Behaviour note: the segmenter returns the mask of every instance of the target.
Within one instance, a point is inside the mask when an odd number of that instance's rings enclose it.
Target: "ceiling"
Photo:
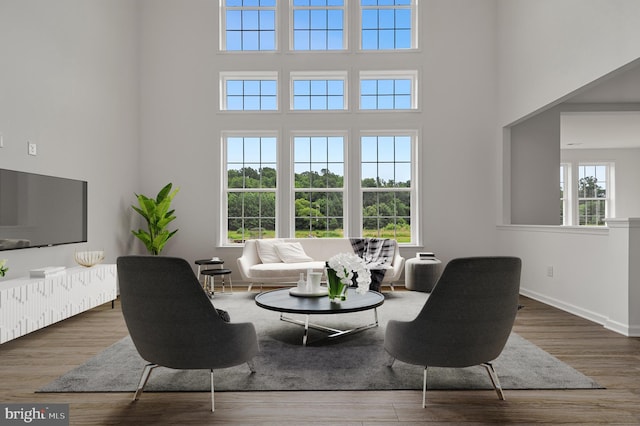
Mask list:
[[[601,82],[568,99],[564,104],[626,104],[635,103],[639,105],[638,111],[566,112],[561,113],[561,149],[599,149],[640,148],[640,66],[636,66],[628,70],[605,79]]]
[[[606,112],[561,112],[561,149],[605,149],[636,148],[640,147],[640,111],[610,111]]]

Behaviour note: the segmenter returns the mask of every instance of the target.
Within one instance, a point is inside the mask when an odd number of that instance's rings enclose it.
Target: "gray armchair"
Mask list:
[[[149,363],[145,367],[133,399],[137,401],[154,367],[161,366],[176,369],[210,369],[212,412],[215,408],[213,369],[224,368],[247,363],[253,373],[252,360],[259,350],[255,329],[252,323],[229,323],[221,318],[202,288],[189,264],[184,259],[158,256],[124,256],[117,259],[117,267],[123,316],[134,344],[141,357]]]
[[[426,403],[427,371],[429,366],[461,368],[482,364],[486,369],[499,398],[504,401],[504,394],[491,362],[500,355],[511,332],[518,308],[521,266],[521,259],[513,257],[475,257],[455,259],[449,262],[421,311],[413,321],[390,320],[386,329],[384,348],[391,356],[389,367],[396,359],[414,365],[424,365],[423,382],[423,409]]]

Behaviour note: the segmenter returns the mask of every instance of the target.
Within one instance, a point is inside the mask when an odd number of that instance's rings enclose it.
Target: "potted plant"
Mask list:
[[[132,205],[132,208],[146,219],[148,230],[132,230],[132,233],[144,243],[149,253],[153,255],[159,255],[167,242],[178,230],[169,231],[166,227],[177,217],[173,214],[175,210],[170,210],[170,206],[172,201],[179,189],[172,190],[172,183],[169,183],[159,191],[155,199],[146,196],[141,194],[136,194],[139,206]]]
[[[7,261],[7,259],[0,259],[0,277],[4,277],[6,273],[9,269],[6,265]]]

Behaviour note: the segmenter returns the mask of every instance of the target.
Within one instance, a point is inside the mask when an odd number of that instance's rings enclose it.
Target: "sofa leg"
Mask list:
[[[251,292],[251,291],[253,284],[254,283],[250,283],[248,287],[248,290],[246,291],[250,292]]]

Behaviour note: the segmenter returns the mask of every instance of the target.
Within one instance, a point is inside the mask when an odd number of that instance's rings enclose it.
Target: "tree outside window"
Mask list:
[[[363,237],[393,238],[401,242],[407,243],[412,241],[411,216],[411,206],[413,194],[412,177],[412,135],[373,135],[361,137],[361,188],[363,209],[362,211]]]
[[[607,190],[607,184],[608,166],[600,164],[581,164],[578,169],[578,209],[579,225],[600,226],[604,226],[607,210],[607,201],[608,197]]]
[[[227,242],[232,243],[241,243],[248,239],[263,238],[274,238],[276,231],[276,196],[277,184],[276,161],[276,138],[268,136],[227,136],[225,140],[226,156],[226,190]]]
[[[344,199],[345,195],[344,182],[344,137],[340,135],[332,136],[313,135],[315,136],[295,136],[293,140],[294,151],[295,237],[308,237],[339,238],[344,236]]]

